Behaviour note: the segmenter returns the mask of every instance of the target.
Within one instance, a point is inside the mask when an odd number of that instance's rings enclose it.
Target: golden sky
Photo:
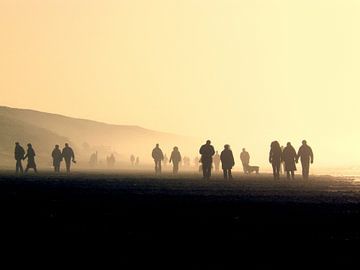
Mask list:
[[[133,124],[152,129],[213,139],[217,147],[229,142],[237,150],[244,146],[258,154],[254,161],[265,161],[270,142],[276,138],[283,144],[290,140],[297,149],[304,137],[314,149],[316,161],[322,164],[342,165],[360,163],[360,130],[358,122],[360,90],[360,1],[356,0],[163,0],[68,0],[0,0],[0,105],[28,108],[119,124]]]

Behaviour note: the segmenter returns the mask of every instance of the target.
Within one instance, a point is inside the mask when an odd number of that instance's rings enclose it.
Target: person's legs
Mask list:
[[[228,172],[228,176],[229,180],[232,180],[232,176],[231,169],[229,169]]]
[[[161,160],[159,160],[158,163],[158,172],[161,173]]]
[[[276,164],[274,163],[272,163],[273,172],[273,176],[275,180],[277,179],[276,166]]]
[[[293,170],[292,169],[291,174],[292,180],[294,180],[295,175]]]
[[[227,180],[227,170],[225,169],[223,169],[223,175],[225,180]]]
[[[308,179],[309,171],[309,161],[304,160],[306,161],[301,161],[302,167],[302,171],[303,179]]]
[[[287,173],[287,179],[290,180],[290,171],[286,171]]]
[[[158,165],[157,160],[154,160],[155,166],[155,173],[158,173]]]
[[[39,172],[37,170],[37,169],[36,165],[34,164],[33,168],[35,173]]]
[[[66,172],[69,173],[70,173],[70,168],[71,160],[65,160],[66,166]]]

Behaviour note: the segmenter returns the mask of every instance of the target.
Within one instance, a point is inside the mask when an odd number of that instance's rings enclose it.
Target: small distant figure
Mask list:
[[[164,167],[166,167],[169,160],[166,154],[164,156],[164,160],[163,158],[164,162]]]
[[[245,148],[243,148],[241,154],[240,153],[240,157],[242,164],[243,168],[243,172],[246,174],[251,173],[248,170],[250,160],[250,156],[248,152],[247,152]]]
[[[193,163],[194,161],[194,165],[196,169],[200,167],[199,166],[200,160],[198,156],[195,157]]]
[[[53,164],[54,170],[57,174],[58,173],[60,172],[60,168],[61,162],[63,158],[61,151],[59,147],[59,145],[55,145],[55,147],[52,152]]]
[[[15,145],[14,155],[16,162],[16,174],[20,173],[19,172],[20,170],[21,174],[23,174],[23,170],[22,161],[24,159],[25,151],[23,147],[18,143],[20,142],[16,142]]]
[[[110,154],[112,155],[108,156],[106,160],[107,160],[107,165],[109,168],[113,168],[115,165],[116,160],[114,154]]]
[[[216,174],[217,173],[219,172],[220,162],[221,158],[220,160],[220,156],[218,152],[219,151],[216,151],[214,156],[213,157],[213,161],[215,169]]]
[[[97,166],[98,162],[98,152],[96,151],[95,153],[91,154],[89,161],[89,163],[90,167],[92,167],[93,168]]]
[[[65,143],[65,146],[62,151],[62,155],[65,161],[66,167],[66,171],[69,175],[70,172],[71,164],[71,162],[76,163],[75,158],[74,152],[72,148],[70,147],[68,143]]]
[[[130,159],[132,167],[133,165],[134,167],[135,160],[135,156],[133,155],[131,155]]]
[[[183,158],[183,160],[184,166],[188,168],[190,167],[190,158],[186,156]]]
[[[294,171],[296,171],[296,160],[297,156],[296,151],[289,141],[286,146],[283,150],[284,172],[285,170],[287,174],[287,179],[290,180],[290,173],[293,181],[295,176]]]
[[[37,173],[37,169],[35,161],[35,157],[36,155],[34,150],[31,144],[30,143],[26,146],[28,146],[27,152],[24,158],[24,160],[27,159],[27,165],[25,171],[25,173],[27,173],[29,169],[33,169],[35,173]]]
[[[179,148],[175,146],[173,149],[173,150],[170,157],[169,163],[173,162],[173,174],[177,174],[179,169],[179,164],[181,161],[182,160],[181,155],[178,149]]]
[[[235,163],[232,151],[231,150],[229,145],[227,143],[224,147],[224,149],[221,153],[220,158],[221,160],[224,177],[225,180],[231,180],[232,178],[231,170]]]
[[[279,180],[280,178],[280,164],[282,160],[282,153],[280,145],[278,141],[274,141],[271,143],[271,147],[269,155],[269,161],[272,165],[273,169],[273,175],[275,180]]]
[[[152,152],[152,156],[154,160],[155,164],[155,173],[157,174],[161,173],[161,161],[165,160],[164,159],[164,156],[162,151],[159,147],[159,144],[156,144],[156,146],[153,150]]]
[[[211,141],[207,139],[206,144],[202,145],[199,151],[199,152],[201,155],[201,160],[203,173],[203,177],[205,180],[209,180],[211,176],[212,158],[215,153],[214,147],[211,145]]]
[[[307,141],[305,140],[302,141],[302,146],[300,147],[296,158],[296,162],[298,162],[299,157],[300,158],[302,166],[302,173],[303,179],[308,179],[309,175],[309,171],[310,163],[313,164],[313,158],[314,160],[313,153],[313,152],[310,146],[307,145]]]
[[[136,156],[135,166],[139,166],[140,161],[138,156],[137,158]]]

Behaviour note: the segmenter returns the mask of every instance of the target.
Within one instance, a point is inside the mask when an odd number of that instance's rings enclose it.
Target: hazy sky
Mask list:
[[[306,138],[314,149],[317,162],[324,164],[360,164],[360,130],[358,122],[360,110],[358,104],[360,84],[360,0],[180,0],[71,0],[0,0],[0,105],[28,108],[120,124],[133,124],[153,129],[213,139],[220,145],[228,142],[238,149],[243,146],[252,149],[263,149],[264,155],[253,160],[265,160],[271,140],[278,139],[283,144],[291,140],[297,149],[302,138]]]

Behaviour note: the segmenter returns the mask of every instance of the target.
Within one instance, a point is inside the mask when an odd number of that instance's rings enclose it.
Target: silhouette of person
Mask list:
[[[98,162],[98,152],[96,151],[95,153],[91,154],[89,161],[90,168],[91,167],[96,167]]]
[[[63,158],[61,151],[59,148],[59,145],[55,145],[55,147],[52,152],[53,164],[55,173],[56,172],[60,172],[60,165]]]
[[[65,161],[66,167],[66,172],[69,173],[70,173],[71,163],[71,161],[76,164],[74,152],[72,148],[70,147],[69,147],[68,143],[65,143],[65,146],[62,151],[62,155]]]
[[[225,180],[231,180],[232,178],[231,170],[235,163],[232,151],[231,152],[230,147],[227,143],[224,147],[224,149],[221,153],[220,158],[221,160],[224,177]]]
[[[159,147],[159,144],[156,144],[156,146],[153,150],[152,152],[152,156],[154,160],[155,164],[155,173],[161,173],[161,161],[164,160],[164,156],[162,151]]]
[[[271,143],[271,147],[269,155],[269,161],[272,165],[273,169],[273,175],[275,180],[279,180],[280,176],[280,164],[282,160],[282,153],[280,145],[278,141],[274,141]]]
[[[36,155],[34,149],[33,150],[31,143],[27,144],[28,147],[26,155],[25,154],[24,160],[27,159],[27,165],[25,171],[25,173],[27,173],[29,169],[33,169],[36,174],[37,172],[37,170],[35,161],[35,157]]]
[[[313,161],[313,152],[310,146],[307,145],[307,141],[305,140],[302,141],[302,146],[299,148],[298,153],[296,158],[296,162],[298,162],[299,157],[300,158],[302,166],[302,173],[303,179],[308,179],[309,175],[309,172],[310,162],[312,165]]]
[[[296,160],[297,156],[296,151],[289,141],[286,146],[283,150],[284,172],[285,170],[287,174],[287,179],[290,179],[290,175],[291,173],[291,177],[294,181],[294,171],[296,171]]]
[[[139,161],[140,163],[139,158],[139,157],[136,157],[135,166],[139,166]]]
[[[250,159],[250,155],[249,154],[246,150],[247,149],[243,148],[241,153],[240,155],[240,159],[242,163],[243,169],[243,171],[245,174],[249,173],[248,168]]]
[[[130,158],[131,164],[133,166],[134,166],[135,158],[134,154],[133,156],[132,154]]]
[[[213,157],[213,161],[215,169],[215,172],[219,172],[220,162],[220,156],[218,152],[219,151],[216,151],[214,156]]]
[[[181,161],[182,160],[181,155],[178,149],[179,148],[175,146],[173,149],[173,150],[170,157],[169,163],[173,162],[173,174],[177,174],[179,169],[179,164]]]
[[[17,175],[19,172],[19,170],[22,174],[23,172],[22,160],[24,159],[25,151],[23,147],[18,143],[20,142],[16,142],[15,144],[14,157],[16,161],[16,171]]]
[[[112,168],[113,167],[114,167],[116,160],[114,154],[112,154],[108,157],[107,158],[107,163],[108,167]]]
[[[202,145],[199,151],[199,152],[201,155],[201,159],[203,174],[203,178],[207,180],[209,180],[211,176],[212,158],[215,153],[214,147],[211,145],[211,141],[207,139],[206,144]]]

